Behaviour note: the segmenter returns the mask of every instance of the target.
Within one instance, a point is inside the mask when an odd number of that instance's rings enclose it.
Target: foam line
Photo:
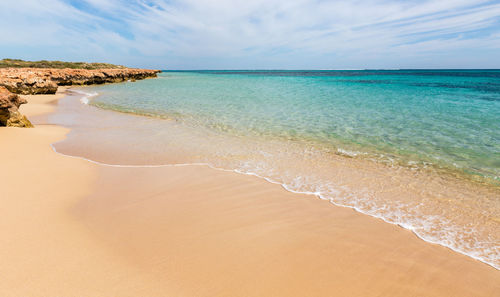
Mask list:
[[[89,93],[79,90],[70,89],[68,91],[82,95],[84,95],[80,98],[80,102],[83,104],[88,105],[90,101],[90,98],[94,97],[100,94],[96,93],[98,92]]]
[[[279,185],[287,191],[293,193],[299,194],[312,195],[320,199],[329,201],[331,203],[336,206],[349,208],[366,215],[380,219],[387,223],[401,227],[412,232],[419,238],[429,243],[441,245],[454,251],[472,258],[488,265],[500,271],[500,266],[495,265],[487,260],[473,254],[465,252],[447,243],[430,239],[419,233],[417,228],[404,222],[391,221],[384,217],[364,210],[354,206],[342,204],[334,201],[334,199],[327,197],[320,192],[300,191],[295,190],[286,184],[275,181],[267,177],[262,176],[254,172],[244,171],[237,169],[232,170],[216,167],[208,163],[186,163],[172,164],[150,165],[132,165],[110,164],[100,162],[83,157],[70,155],[58,152],[54,145],[63,140],[50,144],[53,151],[58,154],[68,157],[85,160],[86,161],[101,166],[120,168],[152,168],[173,167],[196,166],[205,166],[217,170],[242,174],[252,176],[263,179],[270,183]]]

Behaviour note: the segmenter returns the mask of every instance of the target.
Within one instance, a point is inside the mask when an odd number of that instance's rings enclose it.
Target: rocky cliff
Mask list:
[[[25,127],[33,127],[31,123],[25,116],[21,115],[18,109],[21,104],[28,103],[25,99],[20,97],[16,94],[12,93],[4,87],[0,87],[0,126]]]
[[[93,70],[81,69],[61,69],[39,68],[0,68],[0,86],[3,86],[13,93],[20,94],[54,94],[57,90],[57,85],[84,85],[110,83],[121,82],[129,80],[138,80],[147,78],[156,77],[160,70],[152,70],[125,68],[126,69],[97,69]]]
[[[0,126],[29,127],[33,126],[27,118],[19,113],[18,109],[21,104],[27,103],[25,99],[21,98],[16,94],[55,94],[59,85],[84,85],[110,83],[139,80],[149,78],[156,77],[160,70],[133,69],[129,68],[115,69],[78,69],[30,68],[0,68]]]

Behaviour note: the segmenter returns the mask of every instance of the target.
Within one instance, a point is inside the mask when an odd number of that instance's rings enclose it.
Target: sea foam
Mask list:
[[[111,164],[143,164],[147,167],[171,163],[160,157],[176,151],[166,151],[175,146],[202,158],[187,160],[185,164],[198,164],[261,177],[292,192],[308,194],[383,220],[410,230],[425,241],[436,243],[489,264],[500,269],[500,242],[498,234],[498,196],[469,185],[469,181],[454,180],[457,170],[481,174],[498,182],[498,170],[493,159],[498,150],[491,141],[498,138],[498,130],[492,129],[498,117],[498,93],[476,94],[464,93],[461,88],[448,88],[423,82],[422,74],[398,74],[362,73],[370,76],[370,80],[348,80],[352,74],[332,78],[273,76],[269,74],[240,76],[169,73],[159,79],[130,84],[92,87],[104,96],[90,100],[98,93],[77,92],[83,95],[80,102],[121,108],[134,113],[146,115],[167,114],[177,120],[175,124],[164,125],[153,121],[132,125],[128,120],[120,122],[131,126],[126,128],[113,125],[98,132],[120,134],[124,128],[132,134],[135,127],[141,127],[141,132],[128,140],[118,139],[114,149],[133,151],[135,143],[148,143],[147,159],[111,161],[84,155],[89,159]],[[424,79],[435,82],[458,80],[468,80],[466,76],[453,79],[436,75]],[[104,144],[90,139],[89,145],[97,152]],[[441,177],[442,168],[454,170]],[[475,100],[480,96],[487,96],[492,100]],[[82,156],[63,149],[63,153]],[[358,159],[374,161],[370,163]]]
[[[91,98],[100,95],[96,92],[91,92],[91,93],[80,90],[76,90],[72,89],[71,92],[76,93],[82,95],[80,99],[79,99],[82,104],[87,105],[89,104]]]

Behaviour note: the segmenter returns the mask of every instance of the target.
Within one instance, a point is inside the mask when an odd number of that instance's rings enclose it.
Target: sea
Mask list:
[[[253,175],[281,185],[288,191],[308,194],[380,219],[410,230],[423,240],[444,246],[500,269],[500,70],[286,70],[206,70],[202,71],[163,71],[157,78],[125,83],[71,88],[72,95],[60,102],[62,112],[51,116],[51,122],[72,128],[68,138],[53,145],[56,151],[113,166],[164,166],[188,164],[207,165],[218,169]]]

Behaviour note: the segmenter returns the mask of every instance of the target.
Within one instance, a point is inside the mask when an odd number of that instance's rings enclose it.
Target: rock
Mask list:
[[[0,86],[3,86],[13,93],[20,94],[54,94],[57,90],[57,84],[46,77],[30,69],[5,68],[0,70]]]
[[[132,81],[155,77],[161,71],[157,70],[135,69],[130,68],[118,69],[99,69],[95,70],[77,69],[27,68],[0,68],[0,86],[3,86],[13,93],[20,94],[54,94],[57,90],[57,85],[84,85],[123,82],[128,80]]]
[[[33,127],[30,121],[23,115],[18,111],[20,105],[28,102],[25,99],[20,97],[16,94],[11,93],[6,87],[0,86],[0,126],[15,127]]]
[[[17,127],[28,128],[32,128],[34,127],[32,123],[27,119],[27,117],[19,113],[19,111],[14,111],[16,112],[11,113],[11,117],[7,120],[6,126],[9,127]]]
[[[27,102],[16,94],[55,94],[59,85],[84,85],[110,83],[139,80],[149,78],[156,77],[160,70],[133,69],[129,68],[113,69],[99,69],[93,70],[81,69],[28,68],[0,68],[0,126],[29,127],[33,127],[29,120],[18,111],[19,106]]]

